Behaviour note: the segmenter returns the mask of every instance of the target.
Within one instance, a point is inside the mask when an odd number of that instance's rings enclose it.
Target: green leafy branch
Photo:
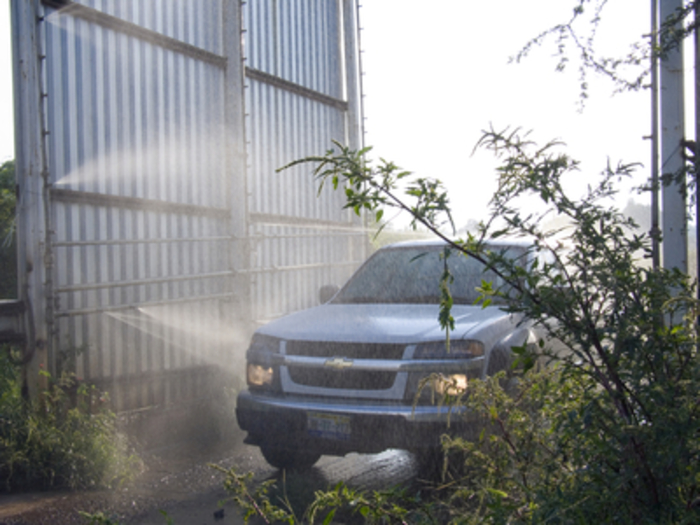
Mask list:
[[[270,492],[275,488],[275,480],[268,480],[258,484],[252,492],[250,488],[253,476],[252,472],[238,474],[234,468],[227,469],[215,464],[209,464],[210,467],[221,472],[225,475],[224,488],[231,495],[231,499],[244,511],[244,519],[247,523],[250,518],[256,516],[268,524],[285,522],[291,525],[299,523],[291,507],[288,502],[282,502],[282,507],[271,500]]]
[[[537,360],[530,345],[515,349],[517,363],[529,370],[544,358],[561,365],[561,385],[549,384],[556,397],[566,390],[572,398],[568,413],[552,411],[553,398],[544,405],[552,418],[548,427],[557,444],[545,447],[556,455],[556,461],[544,458],[536,470],[552,483],[528,479],[520,492],[505,489],[494,477],[487,477],[482,497],[490,503],[481,509],[525,516],[560,515],[566,509],[582,523],[598,517],[590,510],[606,508],[605,516],[640,516],[642,507],[660,519],[692,511],[697,491],[697,470],[683,467],[700,463],[700,449],[692,437],[700,434],[697,393],[700,388],[700,366],[697,351],[697,303],[692,299],[694,283],[678,271],[656,270],[639,262],[650,254],[650,236],[636,231],[636,224],[613,207],[617,183],[634,172],[635,164],[608,164],[582,196],[571,197],[566,189],[566,178],[578,175],[579,163],[559,151],[561,144],[554,142],[539,146],[519,129],[486,130],[477,146],[491,150],[501,163],[496,172],[499,187],[489,202],[489,216],[466,239],[451,239],[442,229],[450,217],[450,203],[438,180],[421,179],[414,185],[406,172],[383,160],[377,169],[363,157],[370,149],[354,152],[346,148],[293,163],[316,162],[314,173],[321,184],[331,180],[335,188],[344,188],[349,205],[359,214],[363,209],[375,214],[388,207],[410,212],[413,220],[444,240],[449,251],[478,259],[502,280],[502,284],[482,283],[478,290],[483,305],[495,296],[505,299],[509,311],[531,321],[545,333],[550,346],[539,344]],[[492,438],[504,445],[503,455],[525,446],[513,439],[513,420],[498,411]],[[485,240],[516,236],[528,239],[526,251],[519,257],[488,249]],[[450,327],[449,260],[447,256],[441,286],[440,323]],[[556,216],[559,227],[546,228],[547,221]],[[523,436],[534,438],[533,430],[522,429]],[[523,510],[523,498],[533,507]],[[534,412],[517,417],[534,419]],[[548,492],[556,485],[560,493]]]
[[[528,57],[534,48],[542,46],[547,40],[552,40],[555,48],[556,71],[566,71],[575,56],[578,61],[581,105],[587,99],[589,87],[588,74],[592,72],[610,80],[615,87],[615,92],[635,91],[649,87],[649,81],[651,69],[651,59],[653,55],[662,59],[681,45],[683,41],[697,30],[697,22],[693,18],[696,2],[690,0],[660,23],[656,35],[644,35],[641,40],[630,43],[628,54],[621,56],[608,56],[600,54],[597,50],[597,37],[601,23],[605,18],[604,10],[610,4],[609,0],[576,0],[569,19],[544,30],[527,42],[511,60],[518,63]],[[627,9],[639,9],[636,5]]]

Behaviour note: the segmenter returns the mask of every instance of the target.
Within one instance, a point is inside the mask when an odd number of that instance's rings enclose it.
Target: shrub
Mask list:
[[[15,228],[16,228],[15,210],[16,206],[15,179],[14,175],[16,163],[12,160],[0,164],[0,298],[15,298],[17,294],[17,261]]]
[[[632,173],[634,165],[609,165],[580,199],[567,194],[564,178],[577,175],[578,163],[559,151],[556,142],[539,147],[518,131],[490,131],[484,134],[480,145],[492,150],[502,162],[497,171],[498,189],[490,201],[490,213],[477,232],[456,241],[443,231],[452,224],[449,196],[438,180],[415,178],[386,160],[375,167],[364,158],[369,149],[358,152],[339,146],[324,155],[295,162],[315,162],[315,174],[321,185],[327,182],[344,189],[349,209],[370,211],[379,219],[387,206],[409,212],[413,221],[445,240],[454,252],[481,260],[509,286],[500,290],[485,282],[480,289],[485,305],[493,294],[503,297],[512,313],[522,313],[539,326],[555,344],[534,354],[528,348],[514,348],[518,358],[514,365],[522,368],[514,397],[506,396],[498,382],[472,383],[467,398],[448,401],[463,403],[483,417],[486,430],[476,443],[461,439],[446,442],[449,450],[466,452],[466,477],[452,480],[440,499],[449,503],[447,511],[457,522],[650,523],[700,523],[700,363],[697,324],[699,311],[694,282],[677,270],[648,268],[639,259],[650,254],[650,239],[614,207],[615,181]],[[532,266],[485,250],[484,239],[505,236],[525,236],[532,241]],[[439,319],[448,333],[451,323],[449,293],[444,294]],[[539,356],[557,364],[555,371],[536,372],[533,366]],[[555,216],[566,226],[551,231],[542,226]]]
[[[94,387],[78,381],[74,375],[64,372],[55,380],[46,372],[42,372],[49,380],[49,386],[35,402],[28,402],[21,397],[20,367],[15,358],[15,354],[8,345],[0,348],[0,483],[0,490],[41,489],[64,487],[73,489],[96,487],[112,487],[132,477],[140,468],[140,460],[130,453],[126,437],[117,431],[115,415],[107,409],[108,398]]]

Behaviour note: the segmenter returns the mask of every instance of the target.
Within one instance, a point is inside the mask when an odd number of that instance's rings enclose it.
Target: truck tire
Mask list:
[[[310,468],[320,459],[321,454],[304,450],[285,448],[267,445],[261,445],[260,448],[263,456],[269,465],[279,469],[303,471]]]

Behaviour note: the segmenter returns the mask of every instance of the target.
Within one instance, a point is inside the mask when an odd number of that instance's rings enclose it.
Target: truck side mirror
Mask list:
[[[319,299],[321,304],[324,304],[331,300],[340,289],[340,287],[336,285],[323,285],[319,291]]]

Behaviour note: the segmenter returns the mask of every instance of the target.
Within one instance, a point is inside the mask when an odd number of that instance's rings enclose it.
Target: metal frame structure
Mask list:
[[[24,310],[20,330],[25,339],[28,377],[38,379],[40,366],[55,373],[67,367],[79,376],[111,391],[118,411],[165,405],[210,395],[211,376],[223,367],[236,371],[250,330],[267,319],[313,304],[320,284],[342,281],[365,256],[365,234],[360,220],[342,207],[342,196],[324,192],[318,197],[308,169],[298,168],[280,176],[275,169],[293,159],[325,151],[333,138],[357,147],[362,142],[355,0],[260,0],[250,5],[234,0],[155,0],[145,3],[101,1],[12,0],[18,200],[19,298]],[[32,380],[33,392],[42,386]]]

